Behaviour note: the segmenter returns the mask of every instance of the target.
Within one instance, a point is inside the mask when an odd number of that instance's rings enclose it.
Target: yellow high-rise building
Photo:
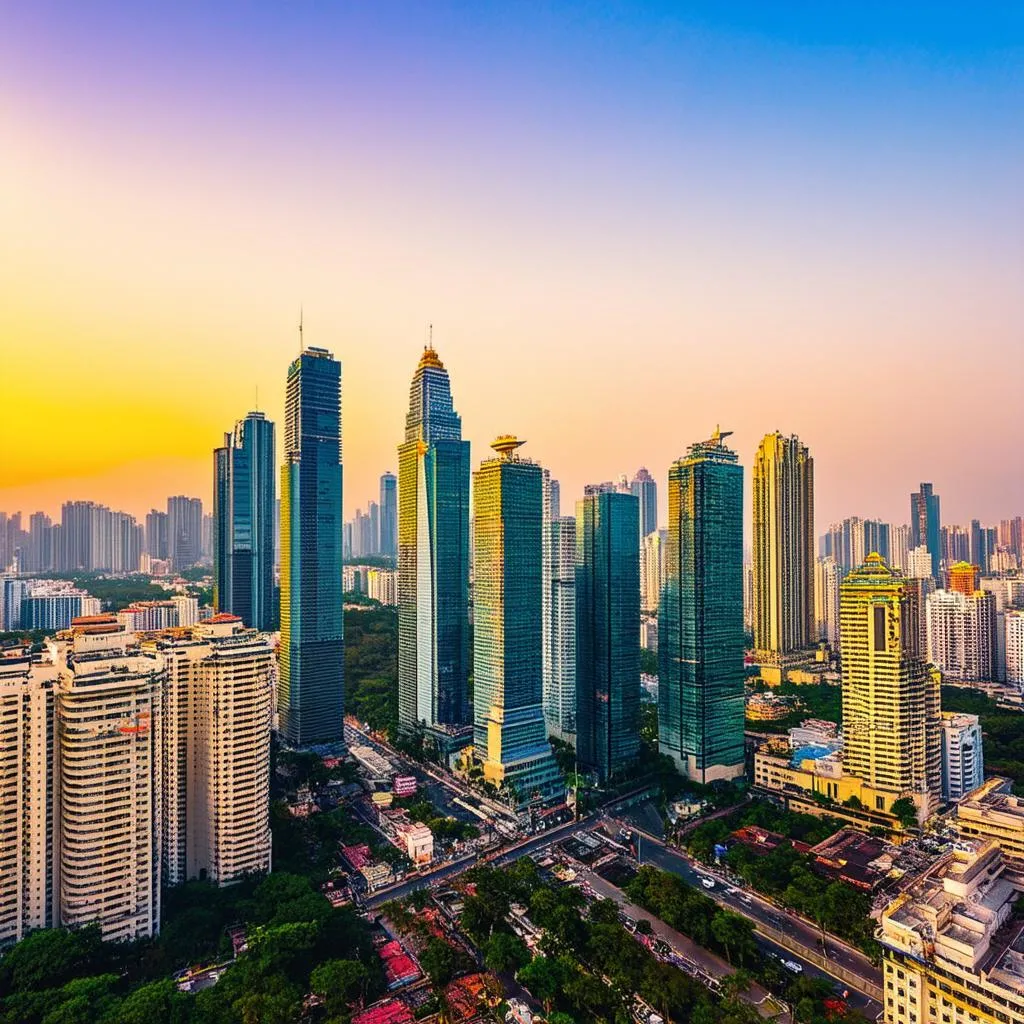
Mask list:
[[[918,608],[915,593],[902,576],[888,567],[881,556],[872,552],[861,567],[849,574],[840,587],[840,618],[844,738],[844,773],[860,777],[870,788],[913,798],[921,821],[931,813],[941,797],[941,721],[939,677],[924,661],[919,650]]]
[[[787,437],[776,431],[764,437],[755,457],[752,479],[753,582],[752,601],[755,657],[762,663],[779,666],[788,655],[811,648],[816,641],[814,611],[814,513],[813,460],[807,447],[795,436]]]

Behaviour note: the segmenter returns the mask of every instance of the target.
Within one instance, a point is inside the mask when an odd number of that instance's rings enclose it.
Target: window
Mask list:
[[[877,606],[873,608],[874,622],[874,650],[883,652],[886,651],[886,625],[887,609],[883,606]]]

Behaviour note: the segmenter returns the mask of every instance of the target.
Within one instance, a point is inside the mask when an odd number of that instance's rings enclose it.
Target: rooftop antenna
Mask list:
[[[298,329],[299,333],[300,349],[300,355],[303,350],[303,309],[300,305],[300,320]]]
[[[432,323],[428,323],[428,348],[431,349],[433,348],[432,341]]]

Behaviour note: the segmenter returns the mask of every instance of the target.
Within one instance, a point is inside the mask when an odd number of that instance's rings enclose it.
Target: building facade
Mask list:
[[[686,457],[673,464],[669,472],[669,515],[664,584],[659,619],[659,745],[662,752],[671,755],[686,777],[702,783],[742,776],[744,769],[744,733],[743,522],[743,473],[735,453],[724,444],[724,436],[717,428],[710,440],[692,445]]]
[[[921,483],[919,491],[911,494],[910,523],[910,548],[926,547],[930,555],[931,575],[938,582],[940,578],[941,537],[940,499],[933,491],[932,483]]]
[[[640,467],[630,484],[630,491],[639,501],[639,533],[641,545],[647,536],[658,531],[658,514],[657,483],[646,467]]]
[[[548,743],[542,704],[543,485],[541,467],[516,455],[521,442],[507,435],[492,443],[497,456],[483,462],[474,475],[474,745],[486,779],[514,806],[521,808],[536,802],[549,802],[564,794],[564,783]]]
[[[996,598],[992,592],[977,590],[968,596],[961,592],[938,590],[928,596],[926,604],[928,645],[928,659],[948,677],[965,681],[982,681],[995,679],[996,607]]]
[[[280,731],[288,743],[297,747],[343,743],[344,691],[344,652],[342,574],[342,484],[341,365],[326,349],[309,347],[290,365],[287,376],[284,453],[281,484],[280,661],[278,704]]]
[[[167,531],[168,555],[173,569],[177,571],[195,566],[202,560],[203,548],[203,507],[201,499],[184,496],[172,496],[167,499]]]
[[[817,559],[815,563],[815,634],[818,640],[826,642],[834,653],[839,650],[840,626],[840,587],[846,571],[831,556]]]
[[[393,473],[387,472],[381,476],[379,490],[380,501],[379,538],[380,555],[393,560],[397,559],[397,530],[398,516],[397,493],[397,478]]]
[[[794,436],[787,438],[776,432],[765,436],[756,453],[753,472],[752,536],[753,574],[752,611],[755,658],[766,664],[781,664],[787,656],[811,647],[814,640],[814,501],[813,460],[807,447]]]
[[[547,524],[550,536],[549,599],[547,612],[551,626],[545,639],[548,657],[544,667],[543,703],[548,732],[564,740],[572,740],[576,732],[576,520],[572,517],[557,517]]]
[[[404,443],[399,446],[398,509],[399,688],[398,703],[399,727],[407,731],[420,726],[457,726],[470,722],[468,686],[469,667],[470,475],[469,442],[462,439],[461,419],[454,409],[448,372],[432,347],[424,351],[412,380]]]
[[[978,716],[962,713],[942,712],[942,797],[945,802],[956,802],[983,784],[984,778],[983,738]]]
[[[595,771],[602,783],[635,764],[639,755],[640,671],[640,616],[639,551],[636,541],[641,503],[635,494],[588,489],[576,509],[576,748],[580,766]]]

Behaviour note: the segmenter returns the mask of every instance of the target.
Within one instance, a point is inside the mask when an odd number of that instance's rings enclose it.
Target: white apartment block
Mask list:
[[[832,651],[839,651],[839,635],[840,585],[845,575],[843,567],[832,557],[816,559],[814,585],[816,634],[818,639],[826,641]]]
[[[642,539],[640,563],[641,612],[654,614],[658,612],[664,568],[665,552],[667,537],[667,530],[656,530]]]
[[[981,681],[995,679],[996,608],[994,594],[982,591],[969,596],[956,592],[938,590],[927,596],[926,606],[928,657],[946,676],[963,681]]]
[[[942,712],[942,765],[943,801],[954,803],[983,784],[984,774],[983,740],[978,716],[962,713]]]
[[[1006,682],[1017,685],[1024,688],[1024,611],[1018,610],[1008,610],[1004,617],[1005,649],[1005,676]]]
[[[370,568],[366,573],[367,587],[367,595],[372,599],[377,601],[384,606],[393,607],[397,605],[397,572],[393,570],[377,568]]]

